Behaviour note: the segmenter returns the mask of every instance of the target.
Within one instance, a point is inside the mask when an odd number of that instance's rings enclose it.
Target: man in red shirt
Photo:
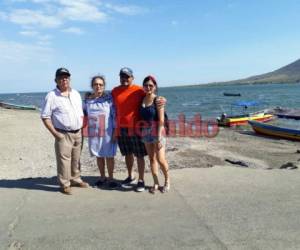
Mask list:
[[[136,191],[141,192],[145,190],[144,177],[145,162],[144,157],[147,153],[144,145],[139,135],[138,130],[136,127],[137,122],[140,121],[139,109],[145,94],[142,87],[134,84],[133,82],[134,78],[132,70],[129,68],[125,67],[120,70],[120,85],[116,87],[112,90],[112,94],[116,108],[116,132],[118,143],[121,153],[125,158],[128,173],[128,177],[123,182],[124,185],[128,184],[132,184],[135,180],[133,173],[134,155],[137,159],[137,163],[139,176]]]

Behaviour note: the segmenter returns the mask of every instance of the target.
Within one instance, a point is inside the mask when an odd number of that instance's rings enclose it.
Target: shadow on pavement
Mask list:
[[[52,176],[54,177],[40,177],[32,178],[10,179],[0,179],[0,188],[9,188],[33,190],[38,190],[52,192],[59,192],[60,188],[57,181],[57,176]],[[95,187],[102,190],[113,191],[113,190],[120,191],[124,192],[133,191],[134,187],[134,185],[130,185],[125,187],[120,184],[118,188],[114,189],[110,189],[105,185],[101,187]],[[95,182],[100,178],[96,176],[82,176],[82,179],[90,184],[91,187],[93,187]],[[115,180],[119,183],[120,183],[120,180]]]
[[[57,184],[57,177],[39,177],[35,178],[31,178],[11,179],[1,179],[0,182],[0,188],[12,188],[23,189],[36,190],[40,190],[52,192],[56,192],[59,191],[59,187]]]

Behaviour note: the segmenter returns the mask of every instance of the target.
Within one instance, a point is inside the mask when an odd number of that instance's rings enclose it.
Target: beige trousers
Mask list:
[[[64,133],[64,138],[60,139],[55,139],[55,149],[57,165],[57,172],[59,185],[63,187],[67,187],[71,185],[71,183],[81,183],[82,181],[80,175],[80,161],[79,163],[81,151],[82,138],[81,131],[75,133]]]

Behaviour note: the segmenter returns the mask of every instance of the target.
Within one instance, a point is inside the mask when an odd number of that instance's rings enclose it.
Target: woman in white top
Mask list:
[[[117,145],[113,138],[114,128],[115,110],[112,97],[110,93],[105,93],[105,78],[99,75],[93,77],[91,81],[91,85],[93,92],[85,98],[83,107],[85,115],[87,119],[89,148],[91,155],[97,157],[97,163],[100,173],[100,179],[95,184],[95,186],[100,187],[107,183],[110,189],[118,188],[118,183],[113,180],[114,162],[114,157],[116,154]],[[105,164],[106,162],[108,173],[108,178],[106,178],[105,171]]]

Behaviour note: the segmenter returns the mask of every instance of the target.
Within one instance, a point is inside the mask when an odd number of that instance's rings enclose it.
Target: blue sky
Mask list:
[[[1,69],[0,86],[0,93],[17,92],[48,91],[54,87],[54,71],[61,66],[67,67],[72,72],[72,86],[79,90],[88,90],[91,76],[98,73],[105,74],[109,90],[118,84],[118,72],[121,67],[128,66],[133,69],[137,83],[141,83],[144,77],[149,74],[155,75],[160,86],[167,86],[233,80],[267,72],[276,69],[300,58],[300,41],[299,24],[300,0],[255,0],[251,1],[239,0],[134,0],[130,1],[112,0],[0,0],[0,65]]]

